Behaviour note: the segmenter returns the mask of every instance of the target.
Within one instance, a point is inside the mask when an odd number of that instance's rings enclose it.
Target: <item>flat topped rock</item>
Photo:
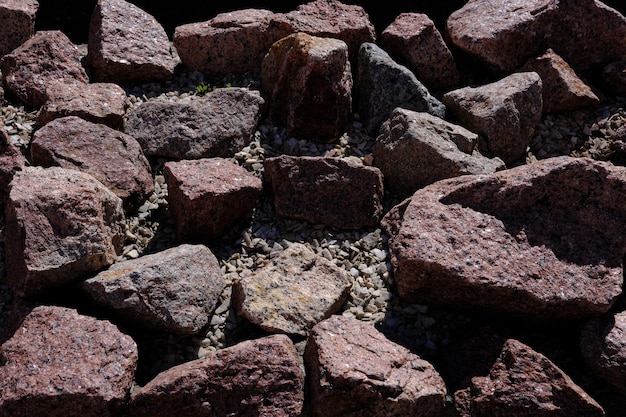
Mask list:
[[[38,0],[1,0],[0,5],[0,36],[0,58],[4,55],[9,53],[26,41],[33,35],[35,26],[35,18],[39,5]]]
[[[390,236],[390,249],[398,291],[401,297],[408,300],[487,309],[536,319],[569,318],[599,315],[608,311],[622,291],[623,276],[622,263],[626,247],[626,237],[623,232],[626,219],[626,169],[584,158],[559,157],[489,175],[463,177],[438,182],[419,191],[389,213],[383,222]]]

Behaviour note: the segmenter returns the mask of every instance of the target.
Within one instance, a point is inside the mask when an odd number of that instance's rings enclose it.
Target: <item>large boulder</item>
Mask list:
[[[336,142],[346,129],[352,113],[352,78],[347,46],[343,41],[337,39],[316,37],[303,33],[298,33],[286,37],[274,43],[263,61],[261,71],[262,89],[269,97],[270,105],[269,112],[272,120],[286,126],[287,134],[306,139],[327,143]]]
[[[0,415],[15,417],[47,416],[52,417],[117,417],[125,404],[132,385],[138,358],[137,346],[131,337],[123,333],[112,323],[79,314],[74,310],[62,307],[40,306],[29,312],[13,336],[0,347]]]
[[[61,286],[87,274],[93,273],[115,261],[124,241],[124,216],[121,200],[91,175],[79,171],[60,168],[25,167],[15,174],[11,183],[6,212],[6,242],[7,280],[14,293],[19,297],[40,294],[53,287]]]
[[[255,340],[245,341],[233,346],[220,350],[203,358],[182,364],[163,372],[134,394],[130,404],[131,416],[138,417],[220,416],[240,415],[247,416],[297,417],[301,415],[304,398],[304,376],[299,364],[298,354],[291,340],[285,335],[274,335]]]
[[[600,315],[608,311],[622,291],[623,276],[622,267],[623,257],[626,252],[626,236],[622,233],[626,216],[626,200],[620,197],[626,192],[626,168],[584,158],[559,157],[489,175],[462,177],[441,181],[416,192],[413,196],[387,214],[383,223],[390,237],[390,253],[399,295],[405,299],[422,303],[434,303],[484,309],[537,319],[570,318]]]
[[[39,4],[37,0],[4,0],[0,5],[0,36],[0,58],[9,53],[24,43],[34,34],[35,24],[35,17]]]

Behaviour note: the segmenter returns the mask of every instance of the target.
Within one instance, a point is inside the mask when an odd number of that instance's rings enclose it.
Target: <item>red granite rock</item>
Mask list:
[[[304,358],[311,391],[311,402],[313,414],[320,417],[328,417],[419,416],[430,417],[440,416],[445,406],[446,387],[444,381],[431,364],[402,346],[391,341],[370,323],[340,316],[333,316],[314,327],[307,341]]]
[[[470,130],[483,136],[485,140],[479,143],[481,152],[499,157],[508,165],[513,164],[524,156],[532,138],[536,127],[541,119],[542,109],[542,81],[538,74],[533,72],[526,72],[513,74],[498,81],[477,87],[466,87],[449,92],[444,95],[442,100],[452,115],[460,121],[462,125]]]
[[[113,263],[121,249],[124,239],[124,217],[121,200],[91,175],[79,171],[57,168],[25,167],[14,176],[10,186],[10,192],[6,210],[6,244],[7,280],[14,293],[19,297],[40,294],[50,288],[60,286]]]
[[[152,16],[133,4],[123,0],[98,0],[92,15],[89,30],[87,63],[92,68],[94,78],[98,81],[122,83],[163,81],[172,77],[176,63],[171,52],[170,42],[164,29]]]
[[[262,89],[269,97],[270,109],[270,116],[274,121],[284,125],[289,135],[326,143],[335,142],[344,133],[351,118],[352,104],[352,78],[347,47],[344,42],[336,39],[315,37],[300,32],[277,41],[264,58],[261,71]]]
[[[34,34],[35,24],[35,17],[39,4],[37,0],[1,0],[0,5],[0,43],[0,58],[9,53],[24,43]]]
[[[419,13],[402,13],[382,32],[380,41],[382,46],[392,57],[405,64],[414,71],[418,79],[430,88],[446,90],[456,86],[460,80],[460,75],[453,57],[434,23],[427,15]]]
[[[304,397],[304,379],[295,347],[286,335],[274,335],[255,340],[245,341],[231,347],[220,350],[203,358],[174,367],[160,374],[137,392],[131,400],[130,410],[133,417],[178,417],[182,415],[197,416],[225,416],[229,415],[250,416],[294,417],[301,416]]]
[[[252,211],[260,196],[262,188],[262,181],[238,165],[222,158],[199,159],[165,163],[164,174],[168,189],[168,202],[175,225],[178,241],[206,241],[218,238],[236,223]]]
[[[68,308],[42,306],[34,309],[26,316],[15,334],[0,347],[0,415],[15,417],[47,416],[52,417],[116,417],[124,406],[132,384],[138,358],[137,348],[134,341],[109,322],[82,315]]]
[[[272,190],[276,215],[339,228],[354,229],[376,225],[382,213],[383,178],[379,169],[332,157],[294,157],[284,156],[265,159],[265,178]]]
[[[312,327],[341,308],[352,285],[352,280],[347,271],[333,264],[327,259],[317,255],[310,249],[300,243],[294,243],[282,253],[272,259],[269,264],[236,281],[233,286],[232,304],[240,316],[269,332],[292,334],[306,336]]]
[[[185,24],[176,28],[174,35],[174,43],[183,65],[192,70],[216,76],[260,70],[263,58],[276,40],[268,29],[274,13],[268,10],[256,9],[245,9],[227,13],[223,13],[206,22]]]
[[[16,147],[11,143],[10,139],[1,125],[0,128],[0,206],[4,205],[8,197],[8,187],[15,173],[25,167],[28,163],[26,159]]]
[[[47,89],[51,84],[61,80],[88,83],[88,77],[80,62],[81,55],[75,45],[61,31],[45,31],[39,32],[12,52],[2,57],[0,62],[3,80],[5,88],[26,104],[33,106],[39,106],[45,103],[48,97]]]
[[[92,123],[75,116],[68,116],[53,121],[36,131],[31,142],[31,157],[33,164],[46,167],[56,166],[68,169],[73,169],[88,173],[98,180],[117,195],[123,202],[126,209],[131,210],[138,207],[154,190],[154,184],[149,163],[144,156],[140,145],[134,138],[104,125]]]
[[[558,157],[488,175],[462,177],[441,181],[416,192],[412,197],[390,211],[382,222],[390,237],[390,253],[399,295],[404,299],[426,304],[433,303],[491,310],[534,319],[571,318],[600,315],[608,311],[622,291],[623,276],[622,259],[626,249],[626,238],[622,232],[626,215],[626,201],[620,197],[626,190],[626,168],[584,158]]]
[[[553,113],[571,111],[579,108],[598,104],[600,100],[593,91],[590,86],[585,83],[563,59],[552,50],[550,48],[546,53],[527,62],[520,68],[520,71],[531,72],[535,72],[541,77],[542,85],[543,113]]]
[[[479,417],[513,415],[517,417],[540,417],[544,416],[575,417],[605,416],[601,406],[577,385],[559,368],[546,357],[518,341],[510,339],[505,342],[500,356],[493,366],[488,376],[473,378],[468,392],[456,396],[457,401],[465,401],[463,417]]]
[[[271,29],[276,40],[298,32],[305,33],[318,37],[328,37],[342,40],[347,44],[351,63],[355,63],[359,48],[362,43],[376,41],[375,29],[362,6],[345,4],[335,0],[316,0],[301,5],[294,11],[284,14],[276,14],[272,21]]]
[[[123,117],[128,106],[128,99],[124,90],[118,85],[111,83],[98,83],[88,84],[72,82],[51,83],[47,90],[48,99],[37,114],[37,125],[42,126],[55,119],[68,116],[76,116],[94,123],[101,123],[113,128],[118,128],[122,126]]]

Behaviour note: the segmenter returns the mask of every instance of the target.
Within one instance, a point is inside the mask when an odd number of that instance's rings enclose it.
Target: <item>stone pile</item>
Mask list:
[[[86,53],[59,31],[34,32],[36,1],[0,0],[0,64],[4,97],[35,107],[28,124],[0,129],[0,197],[4,210],[0,281],[14,298],[0,340],[0,416],[175,416],[182,415],[355,416],[456,414],[466,417],[504,415],[603,416],[605,403],[596,400],[552,358],[517,333],[480,341],[497,354],[461,382],[437,348],[454,345],[454,334],[434,330],[460,320],[460,327],[494,313],[508,321],[530,321],[539,333],[549,323],[573,323],[582,328],[576,347],[593,381],[621,396],[626,390],[625,332],[622,293],[626,247],[626,169],[617,163],[625,156],[623,127],[608,135],[611,162],[570,156],[538,160],[530,148],[551,114],[582,110],[624,90],[626,18],[599,2],[472,0],[450,16],[443,35],[425,14],[403,13],[382,34],[380,47],[364,9],[331,0],[316,0],[286,14],[254,9],[240,10],[176,28],[172,44],[155,18],[124,0],[99,0],[92,16]],[[459,52],[474,57],[483,78],[477,84],[454,59]],[[222,77],[237,83],[218,88],[204,83]],[[149,344],[164,337],[169,340],[164,354]],[[193,340],[183,356],[175,352],[182,340]],[[462,309],[461,320],[449,311],[444,309]],[[466,345],[468,354],[483,351]]]

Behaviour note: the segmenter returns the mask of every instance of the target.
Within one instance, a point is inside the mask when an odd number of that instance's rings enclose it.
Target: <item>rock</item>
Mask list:
[[[626,392],[626,312],[621,312],[614,315],[609,315],[589,320],[582,328],[580,339],[580,349],[587,368],[596,376],[618,391]]]
[[[7,280],[15,295],[20,297],[41,294],[49,288],[60,286],[113,263],[121,250],[124,239],[124,217],[121,200],[92,176],[82,172],[60,168],[25,167],[14,176],[10,186],[10,192],[6,210],[6,240]]]
[[[455,61],[451,53],[433,22],[427,15],[419,13],[402,13],[382,32],[380,41],[382,46],[395,59],[406,64],[416,75],[419,80],[431,89],[446,90],[458,85],[460,77]]]
[[[33,164],[47,167],[56,166],[68,169],[74,169],[90,174],[117,195],[123,202],[127,211],[136,208],[154,191],[154,184],[149,163],[143,154],[140,146],[134,138],[104,125],[92,123],[75,116],[68,116],[53,121],[36,131],[31,142],[31,157]]]
[[[500,157],[508,165],[513,164],[524,156],[532,138],[536,127],[541,119],[542,109],[542,82],[538,74],[533,72],[526,72],[513,74],[496,82],[477,87],[466,87],[446,93],[443,97],[443,102],[451,113],[466,127],[484,137],[485,141],[479,143],[480,151]]]
[[[0,126],[0,207],[4,207],[8,197],[8,187],[15,173],[23,169],[28,163],[26,159],[16,147],[11,143],[10,139],[1,125]]]
[[[483,62],[494,71],[512,72],[524,62],[547,48],[553,49],[578,72],[585,74],[594,68],[626,57],[626,43],[614,41],[626,37],[626,19],[616,11],[597,1],[591,0],[573,1],[539,0],[528,1],[520,0],[471,0],[460,9],[450,15],[447,21],[447,33],[452,43],[463,51]]]
[[[194,334],[199,332],[209,321],[212,314],[220,300],[220,296],[226,285],[226,281],[221,272],[219,263],[213,254],[207,247],[200,245],[182,245],[153,254],[141,256],[140,258],[114,264],[110,268],[83,282],[81,286],[93,300],[138,324],[155,330],[178,334]]]
[[[38,9],[39,5],[37,0],[4,0],[0,6],[0,28],[3,28],[0,32],[0,58],[9,53],[24,43],[34,34],[35,24],[35,16]]]
[[[373,149],[374,165],[380,169],[389,188],[404,196],[411,195],[417,190],[437,181],[462,175],[481,174],[490,174],[505,168],[504,163],[498,158],[486,158],[475,148],[478,142],[478,136],[470,131],[424,112],[417,112],[396,108],[392,113],[390,119],[383,124]]]
[[[295,347],[286,335],[274,335],[259,339],[242,342],[234,346],[222,349],[203,358],[176,366],[160,374],[137,392],[132,399],[130,406],[131,414],[136,417],[178,417],[182,415],[205,416],[224,416],[229,415],[252,416],[297,417],[302,411],[304,395],[304,379]]]
[[[55,417],[113,417],[118,415],[125,403],[132,384],[138,358],[138,351],[134,341],[109,322],[78,314],[75,310],[61,307],[41,306],[35,308],[29,313],[13,336],[0,347],[0,415],[16,417],[46,416]]]
[[[360,47],[357,74],[357,80],[355,88],[355,100],[358,104],[358,113],[367,130],[372,134],[377,134],[382,123],[390,117],[392,111],[397,107],[416,111],[427,112],[439,117],[445,117],[445,106],[431,95],[424,85],[418,81],[414,74],[407,68],[398,64],[384,51],[374,43],[366,43]]]
[[[560,369],[546,357],[514,339],[509,339],[505,343],[500,356],[493,366],[488,376],[473,378],[468,392],[456,396],[458,400],[464,398],[466,409],[470,413],[464,413],[462,417],[473,417],[506,415],[539,417],[544,416],[575,417],[605,416],[601,406],[578,386]]]
[[[151,101],[144,103],[128,114],[124,127],[124,131],[135,138],[141,145],[146,156],[176,159],[194,159],[210,157],[231,157],[249,144],[262,114],[264,102],[259,93],[242,88],[222,88],[209,93],[202,99],[187,102]]]
[[[2,76],[5,88],[26,104],[32,106],[39,106],[44,104],[48,98],[47,89],[51,84],[60,81],[67,81],[87,83],[88,77],[80,62],[81,56],[80,52],[61,31],[44,31],[39,32],[12,52],[4,56],[0,61]]]
[[[55,119],[68,116],[76,116],[94,123],[101,123],[113,128],[118,128],[122,126],[123,117],[128,106],[128,99],[125,92],[120,86],[110,83],[101,83],[87,84],[75,82],[61,82],[57,83],[51,83],[47,90],[48,99],[37,114],[37,125],[42,126]]]
[[[382,174],[377,168],[364,166],[338,158],[326,157],[293,157],[286,155],[265,159],[265,178],[272,190],[276,215],[338,228],[353,229],[376,225],[382,213],[383,181]]]
[[[394,277],[400,297],[423,304],[433,303],[491,310],[513,315],[538,319],[566,318],[570,319],[599,315],[607,312],[622,290],[622,258],[626,250],[626,239],[622,232],[626,215],[626,202],[619,198],[626,190],[626,169],[584,158],[558,157],[485,176],[469,176],[441,181],[416,192],[410,199],[391,210],[382,223],[390,238],[390,254],[394,270]]]
[[[527,72],[536,72],[540,77],[542,81],[542,89],[543,113],[553,113],[570,111],[583,107],[594,105],[599,103],[599,98],[592,90],[574,71],[565,61],[552,50],[548,49],[546,53],[527,62],[520,68],[520,71]]]
[[[87,63],[92,68],[94,77],[97,81],[121,83],[164,81],[172,77],[176,63],[172,55],[169,39],[164,29],[152,16],[133,4],[123,0],[98,0],[91,17],[89,29]]]
[[[289,135],[325,143],[335,142],[345,131],[351,117],[352,107],[352,78],[347,47],[344,42],[336,39],[316,37],[300,32],[275,42],[263,60],[261,73],[262,89],[270,98],[270,116],[272,120],[285,126]]]
[[[327,417],[336,416],[418,416],[431,417],[440,416],[445,406],[446,387],[444,381],[431,364],[402,346],[391,341],[371,324],[352,318],[333,316],[314,327],[307,341],[304,358],[311,390],[311,402],[314,415]]]
[[[238,221],[251,213],[260,196],[262,188],[262,181],[238,165],[222,158],[200,159],[165,163],[163,172],[168,189],[168,202],[175,225],[178,241],[205,241],[219,238]]]
[[[271,26],[275,39],[280,39],[295,33],[306,33],[312,36],[334,38],[344,41],[347,45],[351,62],[355,62],[361,43],[376,41],[376,34],[375,29],[363,7],[356,5],[348,5],[335,0],[316,0],[298,6],[297,10],[284,14],[276,14],[273,18]]]
[[[192,70],[215,76],[222,76],[235,73],[243,73],[249,71],[259,71],[264,56],[276,40],[272,35],[269,29],[270,23],[274,15],[271,11],[259,9],[246,9],[220,14],[207,22],[185,24],[176,28],[174,35],[174,43],[183,65]]]
[[[626,95],[626,60],[623,60],[610,63],[603,69],[602,73],[602,77],[603,81],[606,86],[608,91],[611,91],[619,95]]]
[[[232,303],[239,315],[254,324],[271,333],[283,333],[306,336],[313,326],[337,311],[346,300],[352,281],[348,273],[325,258],[317,255],[310,249],[299,243],[294,243],[282,253],[271,260],[269,264],[238,280],[233,286]]]

